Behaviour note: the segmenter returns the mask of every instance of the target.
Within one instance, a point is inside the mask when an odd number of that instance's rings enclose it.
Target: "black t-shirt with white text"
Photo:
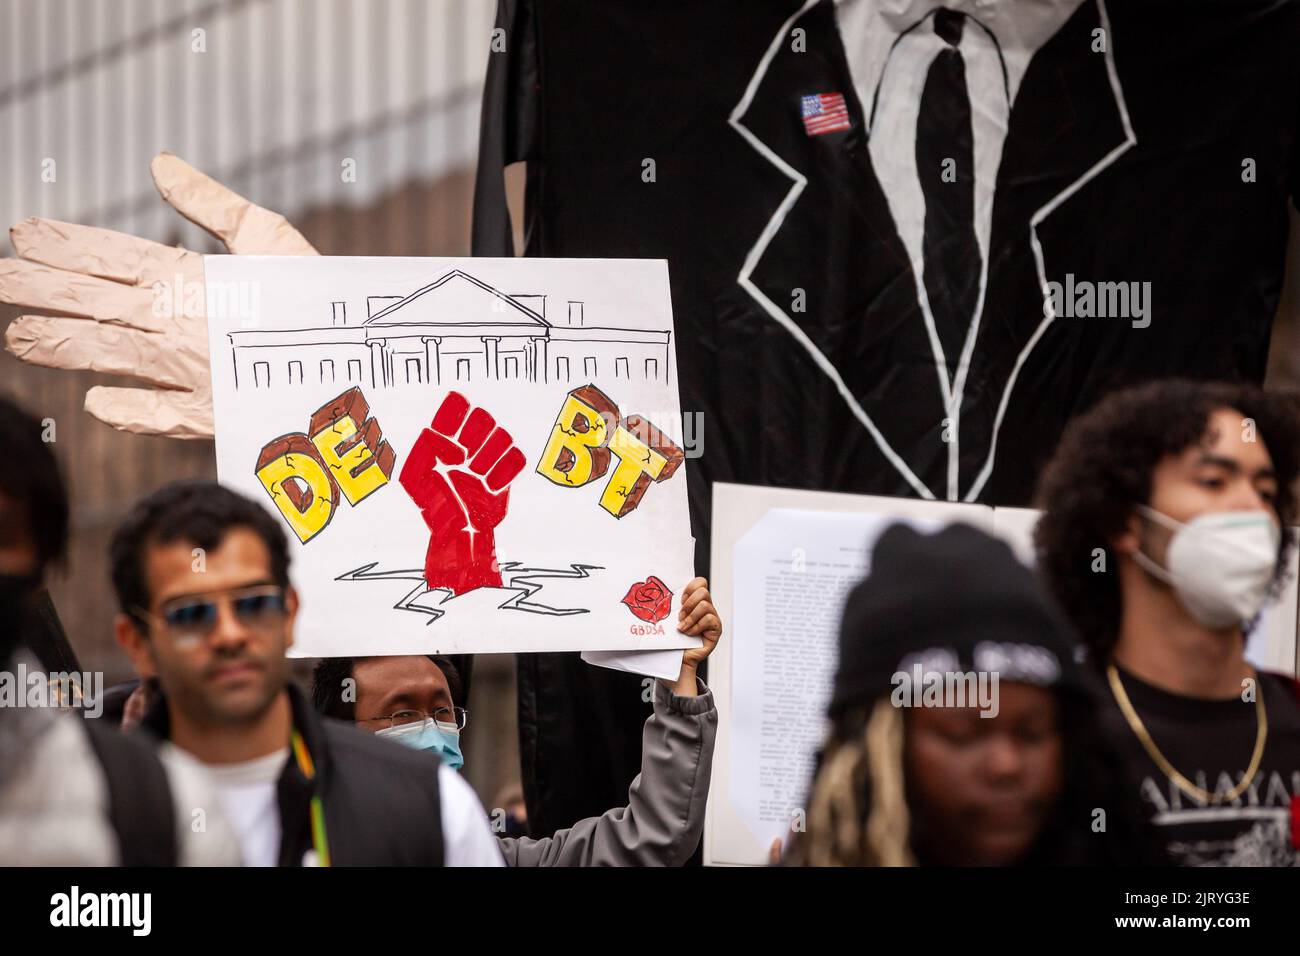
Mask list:
[[[1103,679],[1101,724],[1120,755],[1129,778],[1123,787],[1138,796],[1173,864],[1187,866],[1300,866],[1300,684],[1282,675],[1260,671],[1257,685],[1267,716],[1267,737],[1260,766],[1246,790],[1231,801],[1206,803],[1184,792],[1158,767],[1127,722],[1107,683]],[[1255,749],[1258,721],[1255,702],[1236,698],[1221,700],[1193,698],[1166,692],[1121,671],[1121,682],[1144,727],[1165,759],[1194,785],[1221,796],[1241,782]]]

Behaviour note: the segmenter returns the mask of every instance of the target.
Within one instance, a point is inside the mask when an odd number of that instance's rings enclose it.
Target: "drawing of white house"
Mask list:
[[[413,385],[446,385],[491,380],[520,380],[539,383],[591,382],[602,378],[668,382],[670,331],[584,326],[582,302],[569,301],[567,323],[559,326],[546,319],[545,295],[507,295],[457,268],[407,296],[372,296],[367,298],[367,317],[362,324],[349,325],[346,302],[334,302],[331,326],[290,330],[244,330],[227,333],[232,347],[236,388],[276,389],[305,383],[366,385],[374,388]]]

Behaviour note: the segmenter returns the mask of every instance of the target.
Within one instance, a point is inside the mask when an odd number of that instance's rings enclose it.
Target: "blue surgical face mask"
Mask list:
[[[376,736],[384,737],[414,749],[434,752],[452,769],[457,771],[463,766],[464,760],[460,750],[459,740],[460,734],[456,724],[426,719],[422,721],[384,729],[377,732]]]

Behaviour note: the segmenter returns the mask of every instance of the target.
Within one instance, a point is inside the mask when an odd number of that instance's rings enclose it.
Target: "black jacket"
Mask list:
[[[443,866],[444,855],[437,756],[377,738],[346,723],[319,715],[295,686],[288,685],[294,725],[301,735],[314,765],[315,777],[309,780],[291,755],[277,784],[282,833],[278,865],[292,867],[301,866],[305,853],[313,848],[310,804],[314,794],[321,796],[331,866]],[[142,726],[161,739],[169,739],[169,714],[165,699],[160,699],[145,717]]]

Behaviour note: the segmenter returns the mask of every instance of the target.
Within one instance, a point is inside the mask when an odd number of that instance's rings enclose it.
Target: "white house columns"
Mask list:
[[[425,366],[426,370],[425,381],[428,384],[441,385],[441,374],[439,348],[442,338],[434,336],[428,336],[423,339],[425,350]]]
[[[390,384],[385,359],[383,347],[386,341],[382,339],[373,339],[368,342],[370,351],[372,387],[388,386]]]

